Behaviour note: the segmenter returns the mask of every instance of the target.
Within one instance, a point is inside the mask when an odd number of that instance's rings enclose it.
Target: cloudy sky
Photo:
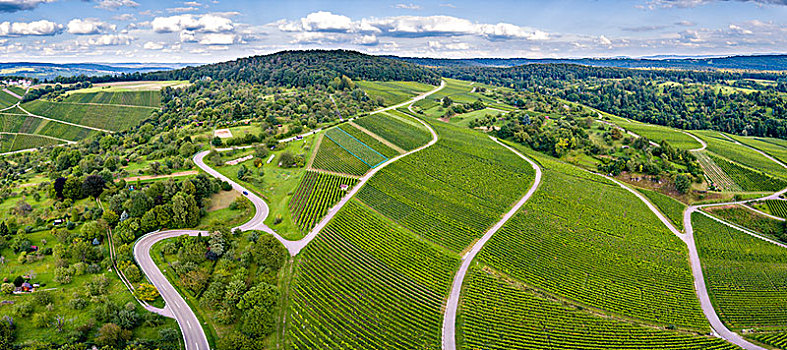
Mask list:
[[[0,0],[0,62],[23,61],[61,62],[161,62],[208,63],[288,49],[339,48],[353,49],[372,54],[391,54],[407,56],[460,58],[465,57],[591,57],[673,55],[714,55],[772,53],[787,53],[787,0],[597,0],[593,1],[455,0],[436,1],[268,0],[251,1],[243,0],[151,1],[137,0]]]

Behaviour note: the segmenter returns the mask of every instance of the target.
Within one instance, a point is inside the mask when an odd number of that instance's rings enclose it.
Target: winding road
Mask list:
[[[443,319],[442,336],[442,346],[443,350],[456,350],[456,318],[463,282],[469,268],[473,260],[483,247],[491,238],[510,218],[514,216],[517,212],[535,192],[540,184],[542,175],[542,170],[536,163],[509,146],[492,137],[493,140],[529,163],[535,171],[535,178],[533,184],[523,197],[493,226],[481,237],[463,257],[461,265],[454,278],[449,296],[447,301]]]
[[[139,238],[134,245],[133,250],[134,258],[150,282],[157,288],[165,302],[165,309],[147,308],[164,316],[175,318],[182,332],[186,350],[206,350],[210,348],[207,338],[198,318],[188,304],[157,266],[150,255],[150,250],[154,244],[166,239],[185,235],[196,236],[209,232],[196,230],[169,230],[157,232],[151,232]],[[193,158],[195,164],[201,169],[212,176],[228,182],[236,190],[244,194],[254,206],[255,214],[249,221],[235,228],[243,230],[259,230],[269,233],[282,243],[293,257],[297,255],[322,229],[375,173],[389,164],[405,156],[419,151],[436,143],[438,138],[436,133],[429,125],[418,118],[414,118],[423,124],[432,133],[432,140],[425,145],[390,159],[384,163],[370,170],[325,216],[305,237],[297,241],[291,241],[285,239],[264,223],[269,213],[269,208],[266,202],[252,192],[205,164],[204,158],[210,151],[203,151],[196,154]],[[445,82],[441,81],[440,86],[436,88],[402,103],[380,109],[369,114],[375,114],[408,105],[423,99],[445,87]],[[295,140],[296,136],[279,141],[284,142]],[[299,136],[305,136],[321,131],[315,130]]]

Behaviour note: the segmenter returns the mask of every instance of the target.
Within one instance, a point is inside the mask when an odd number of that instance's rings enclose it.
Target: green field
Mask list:
[[[720,133],[715,131],[701,130],[690,131],[704,140],[708,145],[708,150],[720,156],[750,168],[758,170],[772,176],[787,178],[787,169],[743,145],[738,145],[728,139]]]
[[[471,121],[477,119],[486,117],[487,115],[492,116],[500,116],[506,113],[499,110],[488,108],[478,110],[462,114],[454,115],[449,119],[449,123],[455,125],[464,127],[468,127]]]
[[[679,130],[667,127],[630,121],[623,118],[612,117],[611,122],[627,130],[649,139],[658,143],[664,140],[674,147],[685,150],[696,149],[701,147],[700,143],[690,136]]]
[[[107,104],[158,107],[160,104],[160,100],[161,96],[159,91],[126,91],[110,92],[106,91],[92,92],[85,93],[85,92],[76,91],[68,95],[62,102],[73,103]]]
[[[65,143],[64,142],[36,135],[22,134],[0,134],[0,152],[6,152],[50,146],[61,144]]]
[[[773,177],[761,172],[738,164],[710,153],[709,156],[722,170],[726,174],[738,185],[745,191],[762,192],[775,192],[787,187],[787,181],[780,178]]]
[[[166,87],[172,87],[185,86],[191,84],[186,80],[170,80],[168,81],[128,81],[122,82],[102,83],[94,84],[91,88],[82,89],[71,92],[72,93],[83,93],[106,92],[124,92],[147,91],[158,91]]]
[[[374,99],[381,98],[385,105],[395,105],[403,102],[422,93],[429,91],[435,88],[434,86],[416,82],[392,81],[387,82],[381,81],[355,81],[356,86],[365,91],[370,98]]]
[[[729,135],[734,139],[746,145],[756,148],[777,159],[783,163],[787,164],[787,140],[764,137],[746,137],[734,135]]]
[[[787,250],[776,245],[721,224],[699,213],[694,213],[692,217],[695,231],[695,238],[710,296],[719,317],[730,327],[734,329],[757,327],[783,327],[787,322]]]
[[[636,189],[649,199],[653,204],[657,206],[662,213],[680,230],[683,230],[683,213],[686,207],[686,205],[666,195],[650,190],[638,188]]]
[[[777,217],[787,218],[787,201],[779,200],[764,200],[765,204],[766,204],[768,209],[772,215],[779,216]]]
[[[0,108],[5,108],[10,106],[20,101],[15,97],[7,93],[0,88]]]
[[[714,337],[647,327],[600,315],[576,305],[570,304],[505,277],[498,273],[475,268],[470,272],[463,298],[459,333],[463,335],[462,349],[470,350],[477,349],[501,350],[518,349],[696,349],[738,349],[733,345]]]
[[[373,168],[386,161],[388,158],[378,151],[372,148],[355,137],[343,130],[341,126],[338,126],[327,130],[324,134],[325,138],[329,139],[371,168]]]
[[[780,221],[772,219],[745,208],[739,205],[734,206],[712,207],[704,209],[705,211],[728,222],[733,223],[757,232],[772,239],[777,240],[783,229]]]
[[[484,135],[470,130],[437,122],[433,125],[439,136],[438,143],[390,164],[376,174],[358,193],[358,198],[374,209],[424,238],[439,245],[457,252],[464,250],[473,240],[478,238],[514,203],[525,193],[533,178],[533,170],[526,162]]]
[[[570,300],[581,305],[602,309],[606,312],[639,319],[646,322],[707,331],[708,325],[695,294],[687,250],[683,242],[666,228],[640,199],[611,181],[531,151],[530,154],[544,167],[544,175],[539,189],[522,208],[488,243],[479,255],[481,261],[523,283]]]
[[[325,214],[329,208],[336,204],[357,181],[357,179],[353,178],[344,177],[312,171],[307,171],[300,184],[290,200],[289,201],[289,208],[294,220],[303,232],[308,232]],[[340,189],[340,185],[348,185],[347,191]]]
[[[351,175],[363,176],[371,167],[342,148],[335,142],[327,137],[321,139],[319,146],[312,165],[313,168],[334,172],[343,173]]]
[[[409,151],[426,144],[432,137],[423,125],[412,119],[412,117],[406,116],[397,111],[391,111],[369,116],[353,121],[358,125],[380,136],[403,149]]]
[[[34,114],[68,122],[113,131],[122,131],[137,125],[140,122],[151,115],[157,108],[145,107],[130,107],[111,105],[93,105],[60,103],[40,100],[36,100],[23,104],[24,109]]]
[[[379,140],[362,131],[356,127],[351,124],[346,125],[342,125],[342,129],[346,132],[359,140],[370,147],[379,152],[386,157],[391,158],[401,153],[388,146],[384,144]],[[378,137],[383,138],[378,135]]]
[[[297,260],[290,293],[290,306],[286,323],[292,349],[439,349],[441,338],[442,307],[459,260],[419,238],[411,232],[392,223],[359,202],[353,199],[305,249]]]

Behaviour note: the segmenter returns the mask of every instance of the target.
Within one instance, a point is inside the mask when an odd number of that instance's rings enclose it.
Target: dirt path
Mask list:
[[[313,169],[313,167],[312,166],[316,157],[317,151],[318,151],[323,139],[324,135],[325,134],[319,134],[316,138],[314,145],[312,148],[312,153],[306,165],[306,169]]]
[[[50,121],[64,124],[84,128],[104,132],[111,133],[115,133],[109,130],[78,124],[65,121],[51,118],[34,114],[28,111],[21,107],[18,103],[16,106],[25,113],[29,116],[38,118]]]
[[[20,96],[12,91],[6,88],[4,88],[3,91],[8,94],[20,100],[22,99],[22,96]]]
[[[492,237],[511,217],[513,217],[526,202],[536,191],[541,181],[542,175],[542,170],[536,163],[509,146],[492,137],[493,140],[529,163],[535,171],[535,176],[533,184],[523,197],[493,226],[477,241],[473,245],[471,249],[463,256],[461,265],[454,278],[450,294],[447,300],[443,319],[442,336],[442,350],[456,350],[456,318],[463,282],[469,268],[473,260],[483,247]]]
[[[185,171],[164,175],[149,175],[129,177],[122,179],[127,182],[140,181],[156,179],[167,178],[178,177],[182,176],[195,175],[200,172],[193,170],[191,171]]]
[[[394,149],[396,151],[401,154],[405,153],[407,152],[403,149],[378,135],[364,128],[350,120],[349,124],[355,127],[366,134],[375,139],[379,141],[390,148]]]

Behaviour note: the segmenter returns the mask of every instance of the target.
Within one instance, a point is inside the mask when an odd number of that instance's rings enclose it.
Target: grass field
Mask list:
[[[393,105],[401,103],[411,98],[420,94],[434,89],[434,86],[416,82],[394,81],[387,82],[379,81],[356,81],[356,86],[365,91],[371,99],[382,98],[386,105]]]
[[[499,116],[505,113],[495,109],[486,108],[484,109],[478,110],[462,114],[454,115],[449,119],[449,123],[455,125],[464,127],[468,127],[471,121],[478,119],[484,119],[487,115],[492,116]]]
[[[786,249],[721,224],[699,213],[691,215],[695,228],[695,238],[710,296],[716,310],[722,320],[733,329],[756,327],[783,327],[787,322],[787,257]]]
[[[19,100],[15,97],[7,93],[0,88],[0,108],[5,108],[19,102]]]
[[[137,125],[141,121],[150,116],[157,108],[145,107],[128,107],[112,105],[95,105],[73,104],[60,103],[40,100],[35,100],[23,104],[23,108],[34,114],[82,125],[114,131],[121,131]]]
[[[746,137],[735,135],[729,135],[734,139],[744,144],[758,149],[781,161],[783,163],[787,164],[787,140],[764,137]]]
[[[602,309],[609,313],[635,318],[652,323],[707,331],[708,325],[694,291],[692,275],[684,243],[664,226],[640,199],[619,186],[601,177],[531,151],[527,152],[545,168],[540,188],[525,205],[488,243],[479,255],[481,261],[523,283],[570,300],[581,305]]]

